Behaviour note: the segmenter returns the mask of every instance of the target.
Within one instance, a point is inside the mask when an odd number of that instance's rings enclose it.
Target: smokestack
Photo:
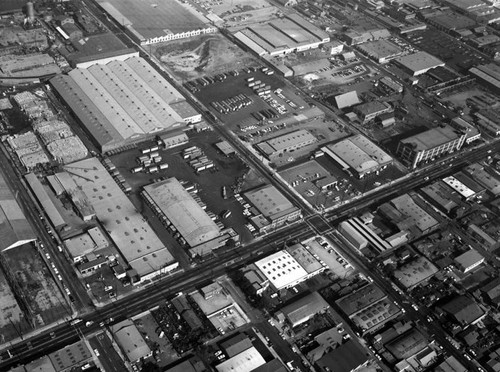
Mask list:
[[[28,22],[33,22],[35,19],[35,13],[33,1],[32,3],[31,1],[26,3],[26,10],[27,18]]]

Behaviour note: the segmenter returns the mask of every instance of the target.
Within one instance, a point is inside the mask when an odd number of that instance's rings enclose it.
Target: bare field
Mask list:
[[[246,66],[259,65],[258,60],[235,45],[228,40],[223,35],[217,34],[211,34],[194,38],[162,43],[152,46],[152,52],[159,61],[175,76],[183,81],[191,80],[203,76],[215,74],[230,70],[238,69]]]

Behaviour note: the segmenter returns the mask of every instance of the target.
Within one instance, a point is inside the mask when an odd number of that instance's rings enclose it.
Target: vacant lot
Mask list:
[[[190,39],[186,39],[157,44],[152,47],[152,52],[172,74],[182,81],[194,79],[204,76],[240,68],[246,66],[257,65],[258,61],[251,55],[247,53],[229,41],[223,36],[219,34],[210,34]]]

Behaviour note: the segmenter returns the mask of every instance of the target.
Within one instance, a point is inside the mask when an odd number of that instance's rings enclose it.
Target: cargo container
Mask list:
[[[144,154],[148,154],[152,151],[151,150],[150,148],[143,148],[142,150],[141,148],[141,153]]]
[[[131,169],[131,173],[137,173],[142,171],[143,169],[143,167],[141,166],[137,167]]]
[[[248,88],[249,86],[250,88],[255,86],[255,82],[251,82],[247,84]]]
[[[148,172],[151,173],[155,173],[159,171],[158,166],[152,166],[148,168]]]
[[[159,164],[159,168],[160,170],[167,169],[168,167],[168,163],[161,163],[163,164]]]
[[[246,82],[251,82],[255,80],[255,78],[253,77],[248,77],[247,79],[246,77]]]
[[[160,162],[161,162],[162,158],[161,156],[157,156],[159,157],[154,157],[150,160],[152,160],[152,163],[156,164]]]
[[[159,152],[155,151],[156,152],[151,152],[149,155],[149,156],[151,159],[155,157],[158,157],[159,156]]]

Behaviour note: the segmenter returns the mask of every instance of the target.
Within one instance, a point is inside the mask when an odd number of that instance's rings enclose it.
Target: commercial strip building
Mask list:
[[[216,370],[219,372],[232,372],[236,371],[240,372],[249,372],[253,371],[257,368],[265,364],[266,362],[262,356],[254,346],[249,348],[234,356],[215,366]]]
[[[301,148],[317,142],[317,138],[308,131],[303,129],[288,133],[272,139],[261,142],[256,145],[257,149],[270,160],[277,158],[275,157],[284,156],[287,152],[292,152]]]
[[[450,126],[444,126],[430,129],[419,134],[414,135],[401,140],[398,144],[396,154],[404,164],[414,169],[420,164],[427,161],[433,161],[438,157],[445,154],[460,150],[465,142],[466,136],[463,132]]]
[[[322,151],[340,165],[344,171],[351,171],[361,178],[368,174],[377,172],[384,169],[393,163],[393,158],[367,138],[361,135],[355,135],[330,145],[321,148]]]
[[[187,123],[201,120],[201,116],[185,102],[185,98],[150,65],[143,58],[133,57],[123,61],[115,60],[104,65],[95,64],[85,69],[76,68],[67,75],[59,75],[50,80],[52,85],[61,98],[70,108],[102,152],[115,151],[137,145],[137,143],[153,139],[157,136],[175,128],[184,128]]]
[[[261,56],[267,55],[274,56],[304,51],[309,49],[318,48],[321,44],[329,42],[330,38],[328,34],[319,28],[305,20],[296,14],[287,14],[282,18],[273,20],[267,23],[256,24],[240,30],[233,34],[234,38],[258,55]]]
[[[182,3],[175,0],[170,0],[152,3],[130,0],[98,0],[97,3],[101,7],[119,24],[123,26],[130,36],[142,45],[146,45],[179,39],[192,37],[203,34],[216,32],[216,28],[211,26],[208,19],[191,6],[186,3]]]
[[[464,172],[472,178],[478,183],[482,186],[484,186],[489,193],[495,196],[500,195],[500,179],[495,171],[489,169],[478,163],[473,163],[465,168]]]
[[[276,228],[285,224],[294,222],[302,218],[302,213],[300,209],[296,207],[282,194],[273,185],[265,185],[246,192],[243,195],[248,202],[256,209],[257,214],[249,219],[259,232],[264,233]]]
[[[88,199],[95,212],[95,216],[101,223],[132,270],[127,274],[131,277],[147,280],[166,273],[178,267],[178,264],[150,226],[144,219],[98,159],[90,158],[64,167],[64,169],[81,191]]]
[[[467,201],[476,198],[481,198],[486,189],[462,172],[459,172],[455,174],[447,177],[442,180],[447,185],[454,191],[459,194],[461,198]]]
[[[445,63],[437,58],[428,53],[423,51],[420,51],[415,53],[407,55],[394,59],[394,63],[399,67],[412,76],[416,76],[421,75],[425,73],[431,69],[440,66],[445,66]]]
[[[411,289],[417,285],[422,284],[436,274],[440,270],[426,258],[422,256],[417,257],[417,258],[405,263],[397,269],[394,273],[395,277],[404,288]]]

